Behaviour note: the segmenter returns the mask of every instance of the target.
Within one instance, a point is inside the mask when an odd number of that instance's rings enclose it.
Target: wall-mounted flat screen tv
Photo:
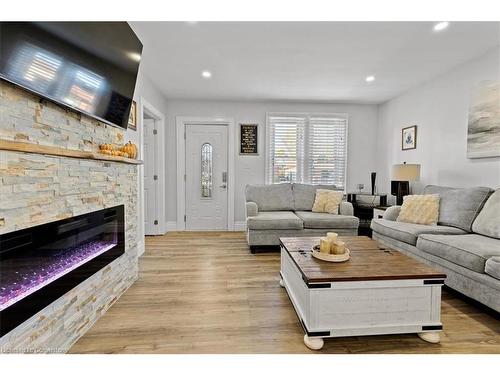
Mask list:
[[[127,128],[128,121],[142,50],[142,44],[128,24],[124,22],[0,22],[0,77],[48,99],[112,125]]]

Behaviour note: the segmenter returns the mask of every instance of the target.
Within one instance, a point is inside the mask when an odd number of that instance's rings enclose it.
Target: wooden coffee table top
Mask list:
[[[445,274],[430,267],[399,252],[388,248],[381,251],[376,241],[364,236],[340,236],[341,240],[345,242],[351,253],[351,258],[347,262],[339,263],[326,262],[312,257],[311,250],[313,246],[319,244],[319,237],[298,237],[280,238],[281,242],[301,272],[306,282],[360,281],[377,280],[428,279],[445,278]]]

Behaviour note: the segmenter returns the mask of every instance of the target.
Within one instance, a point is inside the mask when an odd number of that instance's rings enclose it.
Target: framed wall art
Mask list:
[[[258,155],[258,124],[246,124],[240,123],[240,148],[239,155]]]
[[[402,138],[401,149],[403,150],[407,150],[416,149],[417,143],[417,127],[415,124],[414,126],[406,127],[402,129]]]

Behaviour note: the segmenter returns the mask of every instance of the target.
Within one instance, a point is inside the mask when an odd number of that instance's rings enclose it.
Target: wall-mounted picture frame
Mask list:
[[[239,155],[258,155],[258,124],[254,124],[240,123],[240,146]]]
[[[128,128],[132,130],[137,131],[137,109],[136,102],[134,101],[132,101],[131,109],[130,111],[128,123]]]
[[[418,126],[414,125],[412,126],[403,128],[402,130],[401,147],[402,150],[409,150],[416,149],[417,145],[417,127]]]
[[[467,153],[467,158],[473,159],[475,158],[500,157],[500,81],[490,81],[482,81],[476,84],[473,88],[471,94],[468,116]]]

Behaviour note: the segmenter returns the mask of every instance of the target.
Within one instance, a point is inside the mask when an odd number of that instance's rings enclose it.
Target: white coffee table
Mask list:
[[[311,250],[314,245],[319,243],[319,237],[281,238],[281,278],[280,285],[285,288],[305,332],[304,344],[311,349],[318,350],[322,348],[325,338],[372,335],[417,333],[421,339],[431,343],[439,343],[442,326],[440,319],[441,297],[441,289],[446,275],[422,263],[396,251],[388,249],[379,249],[377,242],[367,237],[341,237],[351,251],[351,259],[343,263],[332,263],[319,260],[311,256]]]

